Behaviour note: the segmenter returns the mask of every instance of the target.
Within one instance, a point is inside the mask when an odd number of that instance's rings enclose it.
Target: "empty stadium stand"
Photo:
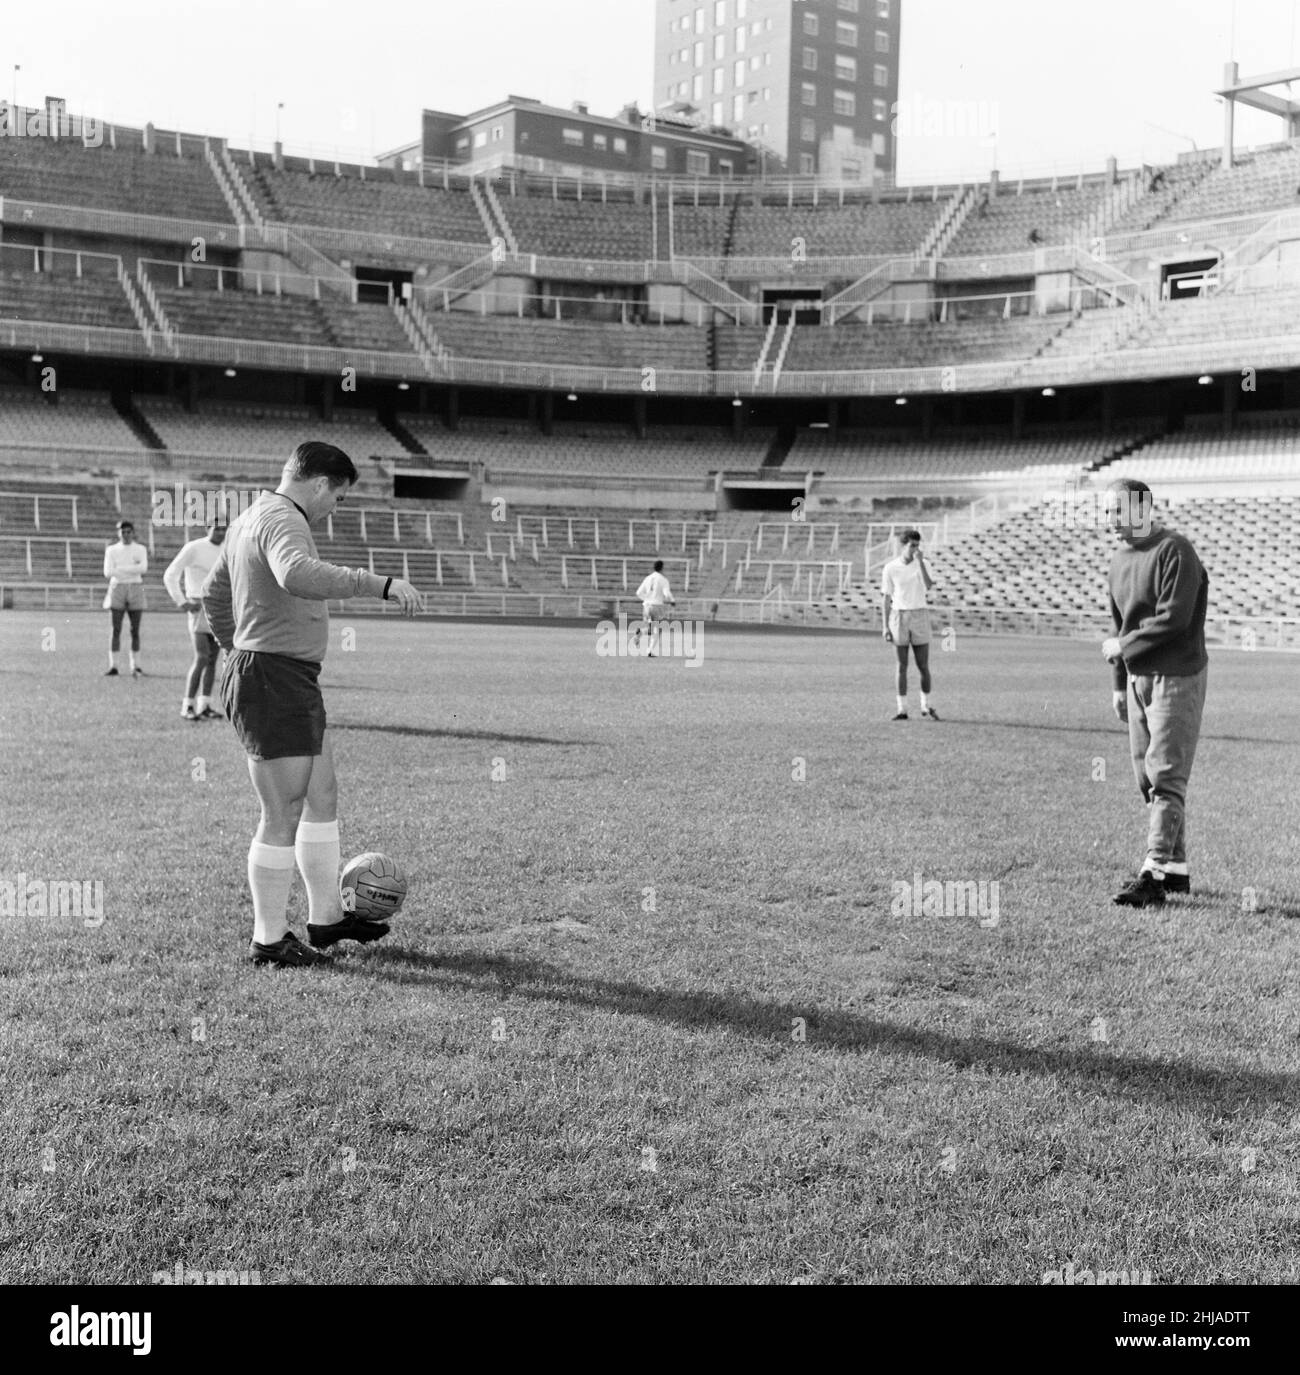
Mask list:
[[[320,162],[312,172],[299,160],[287,160],[285,168],[276,169],[269,158],[258,154],[250,166],[247,153],[231,153],[264,218],[296,225],[319,226],[479,245],[485,253],[491,244],[485,226],[467,190],[419,185],[415,174],[375,168],[368,169],[364,181],[352,167],[336,174],[332,163]]]
[[[1056,189],[1026,188],[1018,194],[1013,187],[1003,186],[995,197],[982,197],[966,219],[946,251],[948,257],[978,256],[1017,253],[1039,244],[1046,245],[1068,243],[1079,234],[1088,218],[1102,203],[1107,188],[1099,183],[1086,183],[1083,188],[1063,184]]]
[[[159,134],[153,154],[138,146],[86,147],[80,139],[0,138],[0,196],[43,204],[78,206],[171,218],[234,223],[231,210],[205,158],[202,140],[184,139],[184,156],[177,156],[174,140]]]

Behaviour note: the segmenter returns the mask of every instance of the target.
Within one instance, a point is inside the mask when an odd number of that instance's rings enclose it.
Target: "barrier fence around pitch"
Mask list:
[[[635,598],[611,593],[541,593],[476,591],[425,592],[424,615],[492,619],[503,617],[600,621],[623,610],[631,617],[639,616],[641,604]],[[788,598],[680,598],[674,610],[678,618],[739,625],[833,628],[860,633],[880,633],[880,608],[801,602]],[[938,631],[981,636],[1003,635],[1101,640],[1113,631],[1109,616],[1101,612],[1021,610],[1006,607],[968,608],[936,607],[932,609]],[[1300,652],[1300,617],[1209,616],[1206,623],[1206,642],[1213,648]],[[0,581],[0,610],[100,611],[106,583],[40,583]],[[369,599],[328,603],[331,612],[351,616],[400,616],[396,606]],[[160,590],[145,586],[145,609],[181,613]],[[160,592],[151,606],[150,591]]]

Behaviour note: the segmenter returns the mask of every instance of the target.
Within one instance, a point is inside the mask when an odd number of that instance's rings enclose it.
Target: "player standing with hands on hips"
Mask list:
[[[247,753],[250,777],[261,807],[261,821],[248,853],[248,879],[254,906],[254,933],[248,952],[254,963],[294,966],[326,961],[318,949],[346,939],[369,943],[388,933],[389,926],[343,910],[339,889],[340,848],[335,768],[318,678],[330,635],[327,600],[368,596],[395,602],[406,615],[420,606],[420,593],[408,582],[320,561],[310,528],[337,509],[359,474],[344,451],[321,441],[297,446],[274,493],[265,493],[231,524],[219,559],[203,586],[202,600],[212,633],[227,655],[221,686],[223,705]],[[286,914],[295,861],[308,891],[308,946],[289,931]]]
[[[883,566],[881,586],[883,597],[883,639],[895,645],[897,660],[897,711],[892,720],[907,720],[907,683],[909,648],[914,656],[920,677],[921,717],[935,721],[939,719],[930,703],[931,677],[929,666],[929,648],[931,641],[930,613],[927,604],[927,594],[934,584],[920,550],[921,534],[913,528],[901,533],[902,553]]]
[[[1109,573],[1111,611],[1115,634],[1103,641],[1102,654],[1113,667],[1113,710],[1127,724],[1137,785],[1150,809],[1146,856],[1138,876],[1113,897],[1115,904],[1139,907],[1162,905],[1167,893],[1191,891],[1185,844],[1185,798],[1200,729],[1207,684],[1208,660],[1204,631],[1208,599],[1208,577],[1191,543],[1184,536],[1159,526],[1152,518],[1153,499],[1148,485],[1135,479],[1119,479],[1106,490],[1105,519],[1117,542]]]
[[[120,673],[117,665],[123,617],[129,617],[131,637],[129,661],[132,677],[144,675],[137,658],[141,650],[140,627],[144,606],[143,575],[148,571],[148,554],[143,546],[135,542],[133,523],[123,519],[117,526],[119,541],[106,548],[103,569],[104,576],[109,579],[109,587],[103,606],[111,611],[112,628],[109,667],[104,676],[116,676]]]

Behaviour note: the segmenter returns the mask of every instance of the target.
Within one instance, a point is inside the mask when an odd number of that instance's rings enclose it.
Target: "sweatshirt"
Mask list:
[[[306,514],[291,498],[277,493],[265,493],[229,526],[218,561],[203,585],[202,600],[212,633],[223,649],[272,653],[321,664],[328,644],[329,622],[326,601],[363,596],[382,597],[388,580],[366,570],[349,568],[320,561]]]
[[[1109,579],[1112,618],[1122,655],[1114,666],[1115,690],[1125,690],[1129,675],[1191,676],[1205,668],[1208,662],[1204,631],[1208,598],[1208,577],[1189,539],[1173,531],[1158,527],[1138,545],[1122,545],[1112,556]]]

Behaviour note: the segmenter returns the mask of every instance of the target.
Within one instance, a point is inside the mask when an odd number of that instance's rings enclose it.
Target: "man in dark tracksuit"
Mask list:
[[[1153,522],[1151,489],[1136,479],[1120,479],[1106,491],[1106,522],[1119,542],[1108,574],[1114,635],[1103,643],[1103,655],[1114,667],[1113,707],[1119,719],[1127,721],[1136,780],[1150,811],[1146,857],[1138,876],[1113,897],[1116,904],[1140,907],[1164,904],[1166,892],[1185,893],[1191,890],[1185,845],[1185,797],[1200,730],[1206,688],[1208,659],[1204,635],[1209,579],[1189,540]]]

